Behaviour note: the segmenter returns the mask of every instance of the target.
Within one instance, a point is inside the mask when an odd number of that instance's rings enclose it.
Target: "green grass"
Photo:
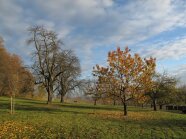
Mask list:
[[[9,98],[4,97],[0,97],[0,138],[44,138],[42,139],[51,138],[60,138],[101,139],[121,139],[160,139],[158,138],[166,139],[170,138],[171,139],[182,139],[186,138],[186,115],[179,113],[163,111],[159,111],[155,112],[148,108],[143,108],[129,107],[128,117],[123,117],[122,106],[110,106],[102,105],[94,106],[91,104],[62,104],[55,102],[50,105],[46,105],[46,102],[26,99],[16,99],[16,103],[15,107],[16,111],[14,115],[10,115],[9,110]]]

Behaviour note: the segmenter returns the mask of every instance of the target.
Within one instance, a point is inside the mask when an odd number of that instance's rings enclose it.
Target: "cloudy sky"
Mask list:
[[[157,58],[157,70],[161,72],[161,71],[165,70],[180,77],[186,81],[186,0],[29,0],[0,0],[0,36],[4,37],[5,46],[10,52],[15,53],[22,57],[23,60],[26,65],[32,64],[30,55],[33,50],[32,46],[27,46],[26,41],[28,37],[27,27],[34,25],[42,25],[57,32],[64,43],[63,49],[73,49],[80,59],[83,73],[81,74],[86,77],[91,75],[92,68],[95,64],[106,65],[106,59],[108,51],[115,50],[118,45],[123,49],[127,46],[135,53],[138,53],[145,57],[153,56]]]

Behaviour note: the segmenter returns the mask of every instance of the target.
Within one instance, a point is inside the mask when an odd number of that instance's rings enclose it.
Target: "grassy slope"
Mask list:
[[[129,112],[127,117],[123,117],[122,107],[118,106],[93,106],[90,104],[66,104],[54,103],[51,105],[46,105],[46,103],[42,101],[29,100],[23,99],[16,99],[16,112],[14,115],[10,115],[8,110],[9,106],[9,99],[4,97],[0,97],[0,138],[67,138],[122,138],[128,138],[135,139],[139,138],[143,139],[148,138],[182,138],[186,138],[186,115],[178,113],[176,113],[161,111],[154,112],[149,109],[136,108],[132,107],[129,108]]]

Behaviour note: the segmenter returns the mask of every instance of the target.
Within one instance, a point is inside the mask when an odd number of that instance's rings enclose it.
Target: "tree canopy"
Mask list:
[[[24,95],[28,93],[29,92],[33,92],[34,84],[33,85],[34,79],[30,71],[24,67],[24,66],[19,56],[10,53],[5,50],[2,39],[0,42],[0,81],[0,95],[12,96],[13,94],[16,95]]]
[[[107,88],[104,92],[112,96],[113,95],[121,99],[121,101],[124,107],[124,115],[127,115],[127,102],[132,99],[134,98],[136,93],[143,93],[148,89],[149,85],[152,81],[152,75],[154,74],[156,65],[155,62],[156,60],[152,57],[148,59],[143,59],[138,55],[140,54],[135,54],[132,56],[128,47],[127,46],[123,52],[119,47],[116,51],[112,51],[108,53],[108,66],[106,67],[101,67],[98,65],[95,66],[93,70],[93,75],[97,77],[98,79],[99,84],[104,84],[106,83],[108,87]],[[112,89],[114,85],[115,91],[114,91],[109,90]]]

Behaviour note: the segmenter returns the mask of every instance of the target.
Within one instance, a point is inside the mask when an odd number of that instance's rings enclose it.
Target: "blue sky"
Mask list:
[[[29,0],[0,0],[0,35],[4,38],[6,47],[10,52],[15,53],[22,57],[25,64],[30,65],[31,63],[31,54],[33,50],[33,46],[27,46],[26,41],[28,37],[27,27],[34,25],[42,25],[57,32],[59,36],[63,41],[65,45],[61,47],[65,49],[72,49],[80,59],[82,68],[82,73],[83,77],[91,76],[92,67],[96,64],[106,65],[106,59],[108,51],[115,50],[117,46],[119,46],[124,49],[127,45],[134,52],[146,57],[152,56],[157,58],[157,70],[161,72],[161,71],[165,70],[176,76],[181,77],[182,81],[186,81],[186,0]]]

